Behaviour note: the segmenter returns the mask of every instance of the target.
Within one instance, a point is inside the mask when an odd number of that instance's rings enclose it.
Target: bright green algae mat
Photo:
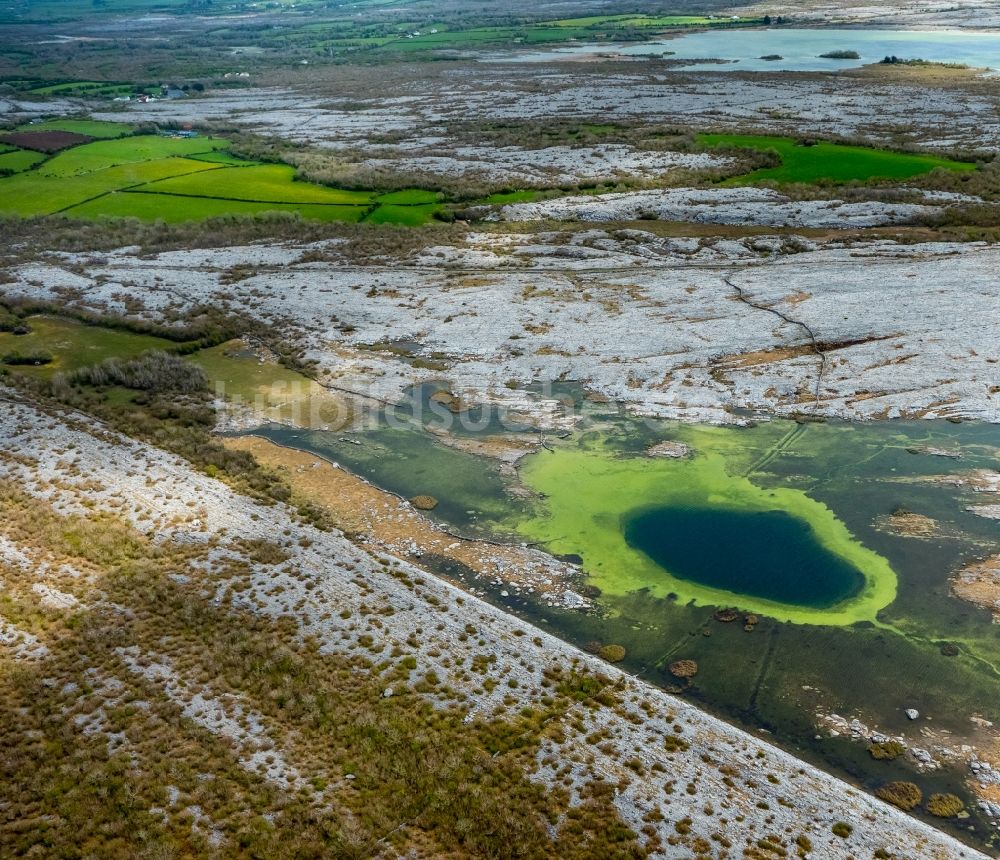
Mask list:
[[[597,444],[543,451],[524,460],[519,473],[528,487],[544,496],[542,515],[522,521],[518,529],[529,539],[542,542],[553,553],[579,556],[591,582],[605,594],[622,596],[642,589],[660,599],[672,594],[681,602],[693,601],[696,605],[731,605],[783,621],[812,624],[843,625],[876,620],[877,613],[895,599],[897,578],[888,561],[859,542],[829,508],[799,489],[784,487],[764,488],[731,471],[724,452],[725,437],[719,437],[720,446],[712,446],[716,433],[692,431],[697,454],[688,460],[621,455]],[[623,519],[654,507],[709,510],[750,515],[779,511],[806,525],[820,548],[862,575],[864,581],[858,592],[825,608],[783,602],[756,594],[741,593],[678,577],[626,541]]]
[[[727,134],[698,134],[698,141],[713,148],[721,146],[776,151],[783,162],[779,167],[761,169],[728,181],[732,184],[741,184],[767,180],[784,183],[829,181],[834,182],[864,181],[872,179],[907,179],[927,173],[937,168],[961,171],[975,170],[977,165],[966,162],[959,162],[932,155],[922,155],[824,142],[818,142],[810,146],[803,145],[788,137]]]

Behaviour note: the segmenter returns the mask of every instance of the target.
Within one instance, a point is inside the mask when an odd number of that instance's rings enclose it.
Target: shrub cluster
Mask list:
[[[920,804],[923,798],[920,788],[915,783],[904,781],[894,781],[885,784],[876,791],[876,795],[881,799],[907,811],[912,809]]]
[[[110,358],[97,365],[76,371],[70,378],[71,382],[101,386],[118,385],[133,389],[160,392],[173,392],[191,394],[207,390],[208,380],[203,370],[198,366],[175,355],[161,351],[150,351],[133,360]]]
[[[869,753],[873,759],[880,760],[892,760],[897,758],[905,752],[905,747],[901,742],[889,740],[889,741],[874,743],[869,747]]]
[[[2,362],[7,365],[16,366],[36,366],[45,365],[51,363],[53,359],[53,355],[46,350],[37,350],[22,352],[18,350],[14,350],[3,355]]]
[[[927,803],[927,812],[937,817],[947,818],[951,818],[956,816],[963,811],[964,805],[961,799],[954,794],[940,793],[935,793],[930,796]]]

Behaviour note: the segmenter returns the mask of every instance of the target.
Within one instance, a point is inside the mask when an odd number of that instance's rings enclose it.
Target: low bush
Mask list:
[[[48,364],[53,361],[53,355],[49,352],[45,350],[38,350],[25,352],[15,351],[4,354],[2,358],[2,362],[7,365],[16,366],[39,366]]]
[[[876,791],[876,795],[881,799],[904,810],[910,810],[920,804],[923,798],[922,791],[915,783],[904,781],[894,781],[885,784]]]
[[[906,747],[901,742],[889,740],[884,742],[874,743],[869,747],[868,751],[872,758],[878,760],[892,760],[897,758],[905,752]]]
[[[77,371],[69,378],[71,383],[99,386],[120,385],[128,388],[153,392],[173,392],[190,394],[207,391],[208,379],[202,368],[173,354],[160,351],[150,351],[133,360],[108,359],[97,365]]]
[[[676,661],[670,664],[669,670],[672,675],[678,678],[688,679],[695,676],[698,672],[698,664],[693,660],[686,659]]]
[[[926,806],[928,813],[937,817],[946,818],[951,818],[956,816],[964,810],[964,802],[957,796],[953,794],[943,793],[935,793],[930,796]]]
[[[626,650],[623,646],[616,644],[609,644],[600,648],[599,652],[599,656],[603,659],[609,662],[618,662],[624,659],[626,655]]]

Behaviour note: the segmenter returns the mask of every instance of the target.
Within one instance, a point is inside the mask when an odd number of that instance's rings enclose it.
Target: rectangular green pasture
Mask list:
[[[439,208],[438,203],[418,205],[379,205],[365,220],[370,223],[379,224],[396,224],[404,226],[419,226],[427,223],[433,219],[434,214]]]
[[[21,126],[17,131],[65,131],[80,134],[99,139],[107,139],[116,138],[131,133],[133,126],[123,123],[81,119],[55,119]]]
[[[713,19],[703,16],[668,15],[664,16],[629,15],[581,17],[514,26],[489,26],[463,30],[439,28],[439,32],[433,34],[424,29],[419,36],[408,37],[404,35],[385,46],[397,51],[415,51],[447,46],[499,44],[519,40],[524,43],[532,44],[591,38],[602,30],[644,29],[661,30],[678,27],[731,25],[748,22],[753,19],[732,20],[728,18]]]
[[[577,27],[598,28],[607,26],[614,28],[637,27],[707,26],[722,22],[731,23],[731,19],[713,19],[705,16],[677,15],[657,16],[635,15],[614,15],[610,16],[594,16],[560,20],[546,23],[550,26],[563,27]]]
[[[36,87],[28,91],[33,94],[46,95],[54,94],[70,90],[88,90],[106,85],[100,82],[92,81],[72,81]]]
[[[43,153],[26,150],[12,150],[6,152],[0,153],[0,170],[11,170],[15,172],[20,172],[31,168],[45,160],[47,156]]]
[[[145,135],[118,139],[97,141],[77,146],[59,153],[49,160],[40,171],[43,175],[58,176],[72,176],[127,164],[147,162],[168,157],[202,153],[227,148],[230,142],[217,138],[173,138],[150,135]]]
[[[371,192],[342,190],[295,180],[295,169],[287,165],[270,164],[257,166],[221,168],[206,174],[170,179],[145,186],[140,190],[147,191],[249,202],[365,205],[371,203],[373,196]]]
[[[63,176],[42,175],[38,169],[0,179],[0,213],[29,216],[53,214],[109,192],[176,175],[219,168],[207,163],[178,158],[167,158],[158,160],[118,166],[79,175]]]
[[[214,151],[189,155],[188,157],[195,160],[233,166],[256,166],[258,162],[249,161],[241,158],[224,149]]]
[[[31,90],[31,94],[42,95],[73,94],[81,94],[89,96],[102,96],[109,97],[123,95],[129,95],[136,91],[132,84],[122,84],[87,81],[77,81],[39,87]]]
[[[376,199],[379,204],[399,205],[420,205],[438,203],[438,198],[436,192],[422,189],[405,189],[392,192],[380,195]]]
[[[66,211],[68,216],[87,219],[106,217],[132,217],[149,221],[161,220],[167,223],[176,223],[228,216],[250,216],[268,212],[280,212],[297,214],[304,219],[353,223],[360,221],[368,210],[367,206],[345,205],[298,204],[242,201],[204,197],[184,197],[165,194],[118,192],[85,202]]]
[[[511,203],[526,202],[533,201],[539,198],[540,194],[539,190],[529,189],[518,190],[499,192],[492,194],[485,198],[484,203],[490,205],[503,205]]]
[[[699,134],[698,141],[710,147],[734,147],[777,151],[782,161],[780,166],[762,169],[728,181],[733,184],[744,184],[767,180],[782,183],[801,183],[866,181],[876,179],[907,179],[927,173],[937,168],[961,171],[974,170],[976,165],[966,162],[959,162],[932,155],[903,153],[864,147],[821,142],[811,146],[801,145],[793,139],[784,137],[726,134]]]

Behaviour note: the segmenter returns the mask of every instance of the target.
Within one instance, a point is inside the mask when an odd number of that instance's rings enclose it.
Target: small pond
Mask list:
[[[623,532],[627,543],[679,578],[715,588],[802,606],[826,608],[856,594],[864,584],[864,576],[846,561],[823,546],[807,522],[780,510],[746,512],[720,508],[652,507],[633,512],[623,517]]]

